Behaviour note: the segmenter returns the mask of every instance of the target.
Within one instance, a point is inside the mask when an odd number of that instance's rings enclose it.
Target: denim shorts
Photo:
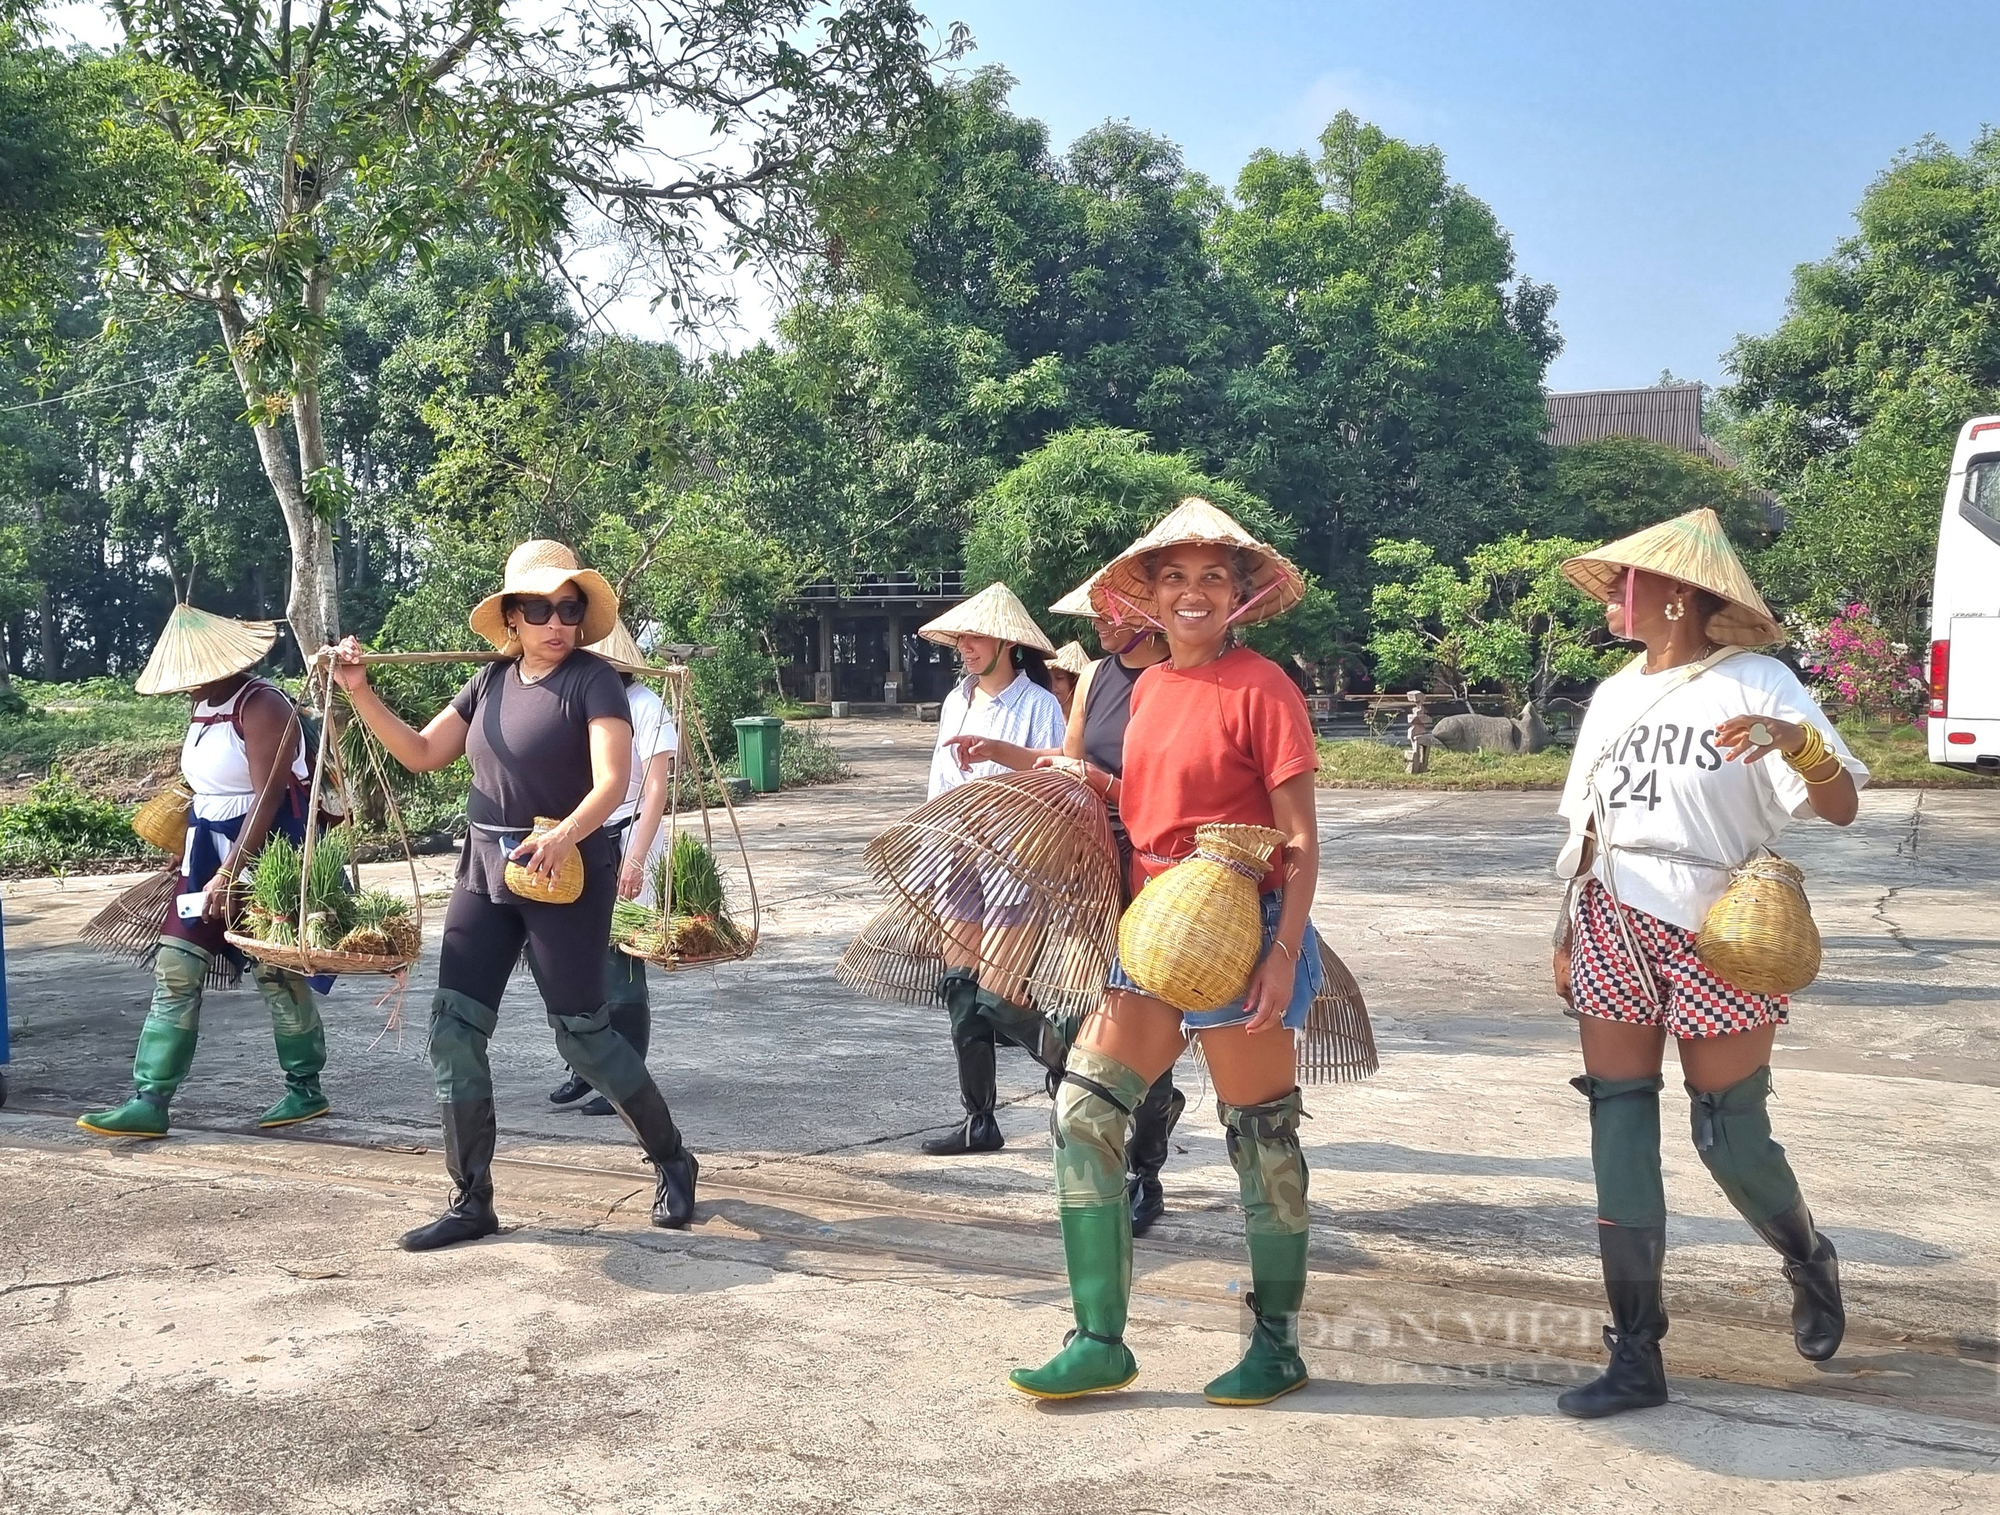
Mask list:
[[[1294,976],[1292,993],[1283,1016],[1282,1025],[1295,1032],[1304,1029],[1312,1003],[1325,984],[1316,930],[1308,919]],[[1251,1018],[1246,1008],[1247,993],[1212,1011],[1182,1011],[1183,1031],[1192,1032],[1247,1024]],[[1282,890],[1264,892],[1260,900],[1263,955],[1268,954],[1277,931],[1282,905]],[[1114,955],[1106,988],[1141,994],[1147,993],[1129,978]]]

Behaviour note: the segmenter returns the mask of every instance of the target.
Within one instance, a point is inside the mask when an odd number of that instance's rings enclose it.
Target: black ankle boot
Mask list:
[[[1611,1355],[1608,1367],[1597,1379],[1563,1393],[1557,1400],[1558,1410],[1575,1418],[1596,1418],[1667,1403],[1668,1393],[1660,1342],[1669,1327],[1662,1300],[1664,1226],[1631,1227],[1600,1224],[1597,1229],[1608,1303],[1613,1323],[1602,1335]]]
[[[1790,1209],[1755,1226],[1762,1238],[1786,1259],[1783,1271],[1793,1290],[1792,1325],[1796,1349],[1802,1357],[1817,1363],[1835,1356],[1844,1335],[1845,1313],[1841,1294],[1837,1254],[1831,1239],[1817,1232],[1802,1196]]]
[[[1128,1192],[1133,1236],[1142,1238],[1165,1212],[1164,1194],[1159,1175],[1169,1154],[1169,1137],[1185,1107],[1185,1095],[1174,1086],[1170,1070],[1154,1083],[1136,1111],[1127,1148]]]
[[[693,1218],[698,1161],[686,1147],[662,1093],[649,1079],[632,1097],[615,1104],[620,1115],[639,1140],[648,1162],[656,1168],[656,1193],[652,1211],[653,1224],[664,1228],[685,1229]]]
[[[953,1037],[962,1104],[968,1116],[963,1125],[947,1135],[922,1142],[921,1151],[932,1156],[961,1155],[999,1150],[1005,1145],[994,1115],[997,1104],[996,1069],[996,1046],[992,1030],[984,1021],[969,1016],[962,1019],[954,1014]]]
[[[437,1220],[403,1234],[398,1244],[408,1252],[432,1250],[496,1234],[500,1226],[492,1201],[491,1165],[497,1138],[497,1124],[491,1100],[447,1103],[441,1107],[445,1161],[454,1184],[451,1206]]]
[[[592,1085],[572,1070],[566,1079],[548,1094],[549,1102],[556,1105],[571,1104],[592,1093]]]
[[[1004,1147],[1004,1139],[993,1114],[989,1111],[970,1115],[962,1125],[943,1136],[924,1141],[920,1148],[925,1154],[936,1156],[964,1155],[997,1151]]]

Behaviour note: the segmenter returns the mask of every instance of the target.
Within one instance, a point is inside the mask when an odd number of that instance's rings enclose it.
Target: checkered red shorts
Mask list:
[[[1787,998],[1749,993],[1720,978],[1698,957],[1695,933],[1628,906],[1614,906],[1607,891],[1594,878],[1581,890],[1571,951],[1571,982],[1574,1010],[1583,1015],[1635,1024],[1664,1026],[1677,1041],[1715,1037],[1788,1022]],[[1614,920],[1613,909],[1622,910],[1665,1000],[1663,1008],[1651,1004]]]

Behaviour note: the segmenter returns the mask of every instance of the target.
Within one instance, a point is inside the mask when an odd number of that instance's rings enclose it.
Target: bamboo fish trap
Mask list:
[[[1360,987],[1347,966],[1321,938],[1320,949],[1323,983],[1311,1006],[1298,1049],[1299,1080],[1303,1085],[1363,1081],[1379,1070],[1379,1059],[1371,1024]]]
[[[166,918],[178,891],[179,871],[177,866],[149,876],[123,891],[86,923],[81,934],[82,942],[109,956],[137,963],[149,962],[157,950]],[[236,987],[241,975],[234,961],[222,954],[211,960],[204,978],[205,988],[226,989]]]
[[[949,790],[889,827],[871,843],[864,857],[892,901],[843,959],[852,985],[905,983],[935,942],[941,961],[945,943],[1005,980],[1012,980],[1045,1015],[1076,1018],[1095,1006],[1109,968],[1122,896],[1118,859],[1104,805],[1080,780],[1059,770],[1037,769],[978,779]],[[896,914],[907,918],[901,932],[887,924]],[[935,975],[924,999],[935,999]]]

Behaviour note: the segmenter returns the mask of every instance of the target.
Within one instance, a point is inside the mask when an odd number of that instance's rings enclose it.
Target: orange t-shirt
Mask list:
[[[1125,739],[1120,814],[1135,846],[1133,892],[1172,863],[1150,861],[1145,854],[1176,861],[1193,851],[1196,826],[1216,822],[1272,826],[1271,789],[1319,766],[1315,735],[1302,694],[1279,667],[1251,649],[1237,648],[1201,668],[1181,672],[1168,661],[1144,670],[1134,687]],[[1282,883],[1281,856],[1260,885],[1267,892]]]

